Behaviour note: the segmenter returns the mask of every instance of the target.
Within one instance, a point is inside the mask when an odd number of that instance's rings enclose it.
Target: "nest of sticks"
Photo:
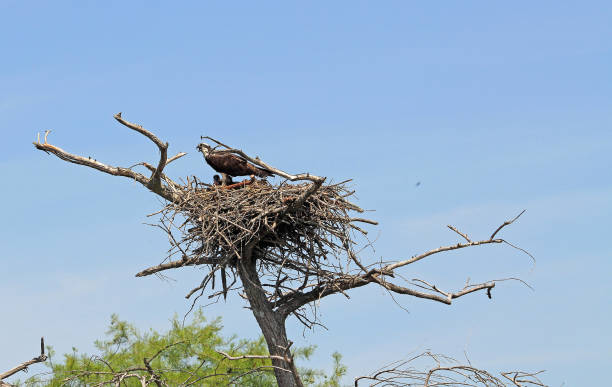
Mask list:
[[[347,197],[353,194],[344,184],[324,185],[310,195],[305,195],[313,183],[283,184],[275,186],[263,181],[255,181],[255,183],[232,189],[216,186],[205,189],[188,187],[184,191],[180,202],[168,204],[162,211],[164,218],[176,224],[177,216],[184,219],[178,228],[182,231],[181,241],[176,241],[187,255],[192,258],[204,256],[208,258],[234,256],[240,258],[246,249],[255,247],[259,248],[276,249],[290,253],[301,253],[309,258],[316,257],[325,258],[331,252],[344,249],[350,240],[351,230],[360,230],[354,223],[349,211],[364,212],[361,208],[348,201]],[[298,203],[299,199],[304,199],[302,203]]]
[[[284,281],[299,282],[308,277],[312,279],[347,267],[343,262],[354,243],[355,233],[367,234],[355,222],[377,223],[366,219],[352,217],[351,213],[364,211],[348,199],[355,193],[346,186],[347,181],[328,185],[307,182],[294,183],[287,181],[274,186],[263,180],[253,180],[233,185],[230,189],[219,186],[202,187],[197,181],[186,185],[180,195],[181,200],[169,203],[161,211],[161,227],[170,234],[171,255],[180,254],[187,265],[195,261],[212,265],[206,280],[196,290],[204,288],[210,279],[214,280],[214,275],[218,268],[222,270],[224,290],[215,294],[227,294],[225,269],[235,267],[235,259],[240,259],[246,254],[257,257],[261,279],[265,283],[266,276],[277,284],[282,272]],[[180,236],[175,236],[172,231],[178,229]]]

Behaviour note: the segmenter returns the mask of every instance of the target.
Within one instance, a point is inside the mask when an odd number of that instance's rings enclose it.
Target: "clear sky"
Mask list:
[[[121,110],[126,119],[140,123],[170,143],[170,153],[185,151],[190,154],[168,167],[167,173],[176,178],[194,175],[209,179],[213,173],[194,150],[201,134],[219,138],[290,172],[311,172],[338,181],[353,177],[360,203],[381,226],[369,228],[377,249],[364,251],[364,260],[403,258],[459,239],[445,227],[451,223],[475,238],[486,237],[500,223],[527,208],[526,214],[501,235],[533,253],[538,263],[508,247],[494,246],[437,256],[404,269],[403,276],[423,278],[449,290],[460,288],[468,277],[475,281],[514,276],[528,281],[535,291],[511,281],[497,285],[490,301],[483,293],[459,299],[451,306],[397,296],[406,313],[382,290],[371,287],[321,301],[322,317],[328,328],[305,333],[290,319],[289,336],[298,345],[319,345],[310,367],[328,367],[332,351],[341,351],[350,370],[345,382],[424,348],[462,358],[465,350],[473,364],[493,370],[548,370],[543,378],[553,386],[600,385],[612,363],[611,302],[612,127],[612,3],[605,1],[475,2],[158,2],[31,2],[0,1],[0,129],[3,143],[0,161],[4,221],[1,226],[0,280],[0,371],[35,356],[40,335],[61,354],[73,347],[92,352],[92,341],[102,336],[113,312],[143,328],[165,329],[172,314],[184,315],[190,304],[183,297],[204,274],[194,268],[169,273],[176,281],[133,277],[138,270],[161,262],[169,245],[159,230],[143,225],[162,204],[137,183],[72,165],[33,149],[36,132],[52,129],[50,141],[64,149],[116,165],[158,160],[152,143],[116,123],[111,116]],[[257,337],[257,324],[238,297],[204,309],[212,317],[222,315],[226,333]]]

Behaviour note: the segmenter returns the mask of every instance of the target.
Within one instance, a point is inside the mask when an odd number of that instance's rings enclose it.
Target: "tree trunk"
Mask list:
[[[255,257],[251,256],[244,256],[238,260],[237,268],[246,294],[249,300],[251,309],[258,323],[267,343],[270,355],[283,357],[285,360],[276,358],[272,358],[272,364],[276,367],[274,370],[277,382],[280,387],[303,387],[290,352],[285,327],[285,319],[278,314],[274,312],[270,304],[267,299],[258,276]]]

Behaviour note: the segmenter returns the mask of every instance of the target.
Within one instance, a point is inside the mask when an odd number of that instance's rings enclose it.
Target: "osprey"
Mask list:
[[[216,186],[226,186],[234,184],[232,177],[224,173],[222,173],[222,178],[218,175],[214,175],[213,178],[213,185]]]
[[[272,176],[272,172],[249,163],[243,158],[227,152],[214,151],[209,144],[202,143],[197,146],[197,148],[203,155],[206,161],[215,171],[232,176],[244,176],[255,175],[259,177],[263,177]]]

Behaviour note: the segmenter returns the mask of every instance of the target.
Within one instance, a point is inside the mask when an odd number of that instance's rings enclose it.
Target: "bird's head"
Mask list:
[[[196,149],[202,153],[205,157],[209,155],[212,149],[211,146],[205,143],[201,143],[197,145]]]

